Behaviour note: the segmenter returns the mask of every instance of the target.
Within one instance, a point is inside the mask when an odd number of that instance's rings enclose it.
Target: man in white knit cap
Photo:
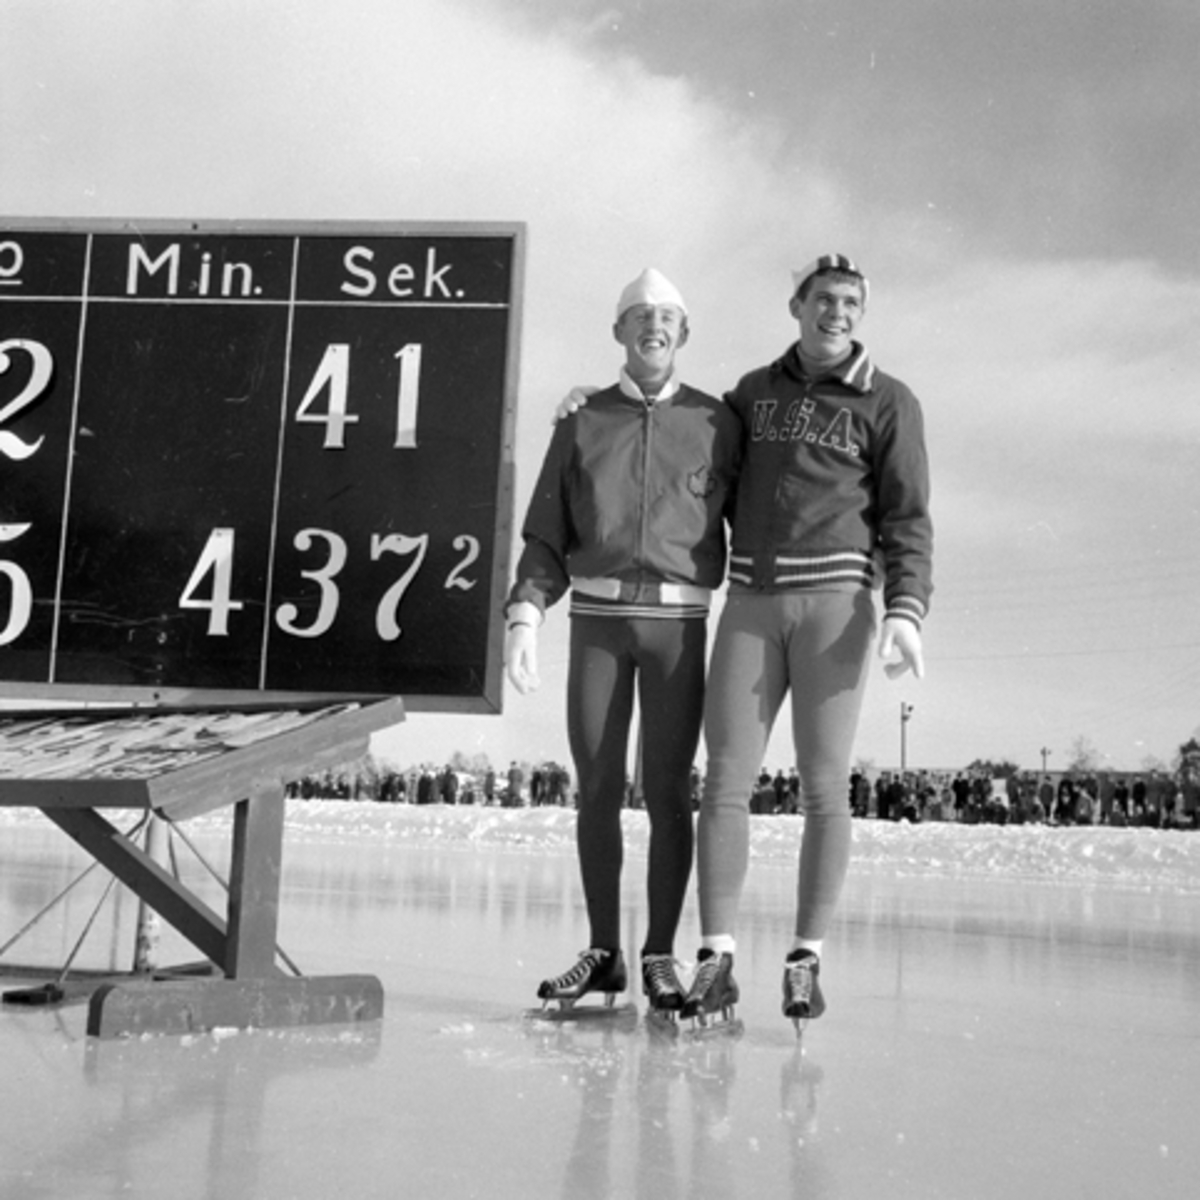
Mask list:
[[[711,593],[723,580],[726,557],[726,515],[735,490],[741,423],[722,402],[679,381],[674,358],[689,337],[688,312],[679,290],[659,272],[648,268],[621,291],[612,334],[625,352],[618,382],[592,396],[587,408],[557,423],[523,524],[524,547],[506,606],[506,661],[509,679],[521,694],[537,688],[537,631],[549,608],[569,591],[571,627],[567,706],[568,733],[578,781],[577,846],[590,930],[589,944],[570,970],[542,982],[537,993],[545,1004],[568,1010],[589,991],[602,994],[608,1007],[628,983],[621,941],[620,886],[623,852],[621,820],[635,691],[642,718],[642,782],[650,829],[647,881],[649,921],[641,952],[642,983],[652,1011],[672,1017],[685,998],[674,968],[674,939],[692,867],[693,831],[690,779],[702,718],[707,624]]]

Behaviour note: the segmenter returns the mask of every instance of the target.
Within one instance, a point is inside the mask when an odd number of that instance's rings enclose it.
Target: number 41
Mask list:
[[[328,344],[320,362],[296,411],[296,422],[325,426],[324,449],[345,449],[345,426],[359,422],[359,416],[349,411],[348,404],[350,361],[350,345],[345,343]],[[416,431],[418,410],[422,348],[420,343],[409,343],[394,354],[400,365],[396,409],[394,448],[408,449],[417,447]],[[318,400],[328,388],[328,397],[324,411],[317,408]]]

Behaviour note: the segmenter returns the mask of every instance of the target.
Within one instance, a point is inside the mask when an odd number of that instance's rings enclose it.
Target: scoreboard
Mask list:
[[[411,710],[500,711],[503,604],[512,527],[513,438],[525,229],[523,225],[185,222],[0,222],[0,695],[45,698],[209,703],[233,699],[400,695]]]

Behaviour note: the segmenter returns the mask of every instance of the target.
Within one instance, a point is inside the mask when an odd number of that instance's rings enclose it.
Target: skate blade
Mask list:
[[[674,1015],[655,1009],[648,1009],[645,1015],[644,1021],[647,1031],[653,1035],[673,1040],[679,1036],[680,1026]]]
[[[694,1024],[691,1029],[683,1033],[682,1037],[689,1042],[702,1042],[711,1040],[730,1039],[737,1039],[741,1037],[745,1030],[744,1022],[739,1018],[724,1018],[704,1024]]]
[[[524,1015],[527,1020],[559,1024],[566,1023],[636,1023],[638,1015],[636,1006],[632,1003],[616,1004],[583,1004],[577,1002],[567,1005],[526,1010]]]

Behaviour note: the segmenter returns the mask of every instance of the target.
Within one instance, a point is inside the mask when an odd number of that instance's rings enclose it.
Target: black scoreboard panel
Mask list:
[[[0,221],[0,681],[0,691],[37,696],[328,695],[401,695],[412,709],[500,710],[501,614],[512,522],[512,442],[524,226],[112,222],[60,227]]]

